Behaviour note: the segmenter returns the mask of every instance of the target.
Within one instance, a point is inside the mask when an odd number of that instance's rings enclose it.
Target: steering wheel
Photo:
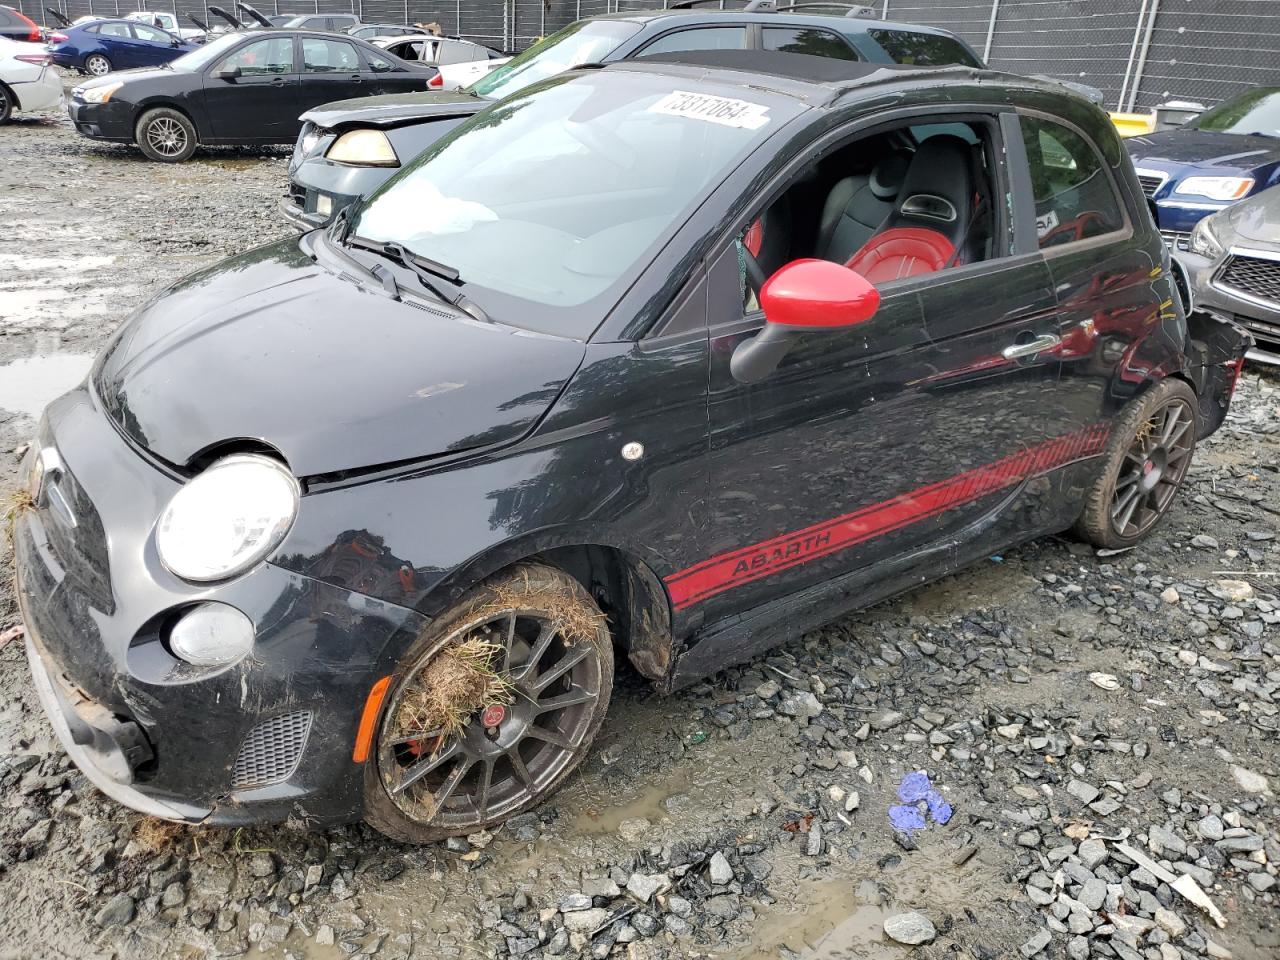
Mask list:
[[[1070,242],[1084,239],[1086,229],[1092,224],[1102,222],[1102,217],[1100,213],[1093,211],[1087,211],[1074,218],[1060,224],[1051,230],[1040,241],[1040,247],[1050,246],[1060,242]]]

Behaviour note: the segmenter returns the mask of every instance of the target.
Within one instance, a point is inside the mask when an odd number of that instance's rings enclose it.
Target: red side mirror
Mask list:
[[[844,327],[864,322],[876,314],[880,298],[877,289],[860,274],[840,264],[821,259],[801,259],[785,264],[766,281],[761,290],[759,300],[768,322],[788,327],[809,328]]]
[[[773,371],[792,345],[803,333],[838,329],[861,323],[873,317],[879,306],[879,293],[873,285],[858,273],[838,263],[816,259],[803,259],[790,262],[779,269],[763,284],[759,297],[767,322],[764,329],[754,337],[738,344],[731,358],[730,370],[735,379],[747,383],[759,381]]]

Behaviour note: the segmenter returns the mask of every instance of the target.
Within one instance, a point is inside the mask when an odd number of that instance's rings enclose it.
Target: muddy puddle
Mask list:
[[[93,357],[87,354],[67,353],[13,360],[0,364],[0,409],[37,419],[48,403],[77,385],[88,373]]]
[[[908,955],[905,950],[884,936],[883,922],[888,913],[879,905],[859,902],[853,886],[846,881],[824,881],[803,886],[795,894],[769,908],[762,908],[751,932],[751,945],[741,955],[744,960],[776,960],[783,948],[802,960],[898,960]]]

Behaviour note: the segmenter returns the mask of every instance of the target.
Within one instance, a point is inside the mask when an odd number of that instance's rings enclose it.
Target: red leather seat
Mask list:
[[[845,264],[874,284],[937,271],[945,267],[955,252],[954,245],[942,234],[933,230],[913,227],[896,227],[877,234]]]

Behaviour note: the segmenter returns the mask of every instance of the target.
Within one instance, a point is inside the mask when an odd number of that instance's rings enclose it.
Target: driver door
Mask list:
[[[292,36],[278,36],[246,42],[209,69],[204,78],[204,91],[206,108],[215,141],[293,143],[300,127],[298,91],[299,83]]]

